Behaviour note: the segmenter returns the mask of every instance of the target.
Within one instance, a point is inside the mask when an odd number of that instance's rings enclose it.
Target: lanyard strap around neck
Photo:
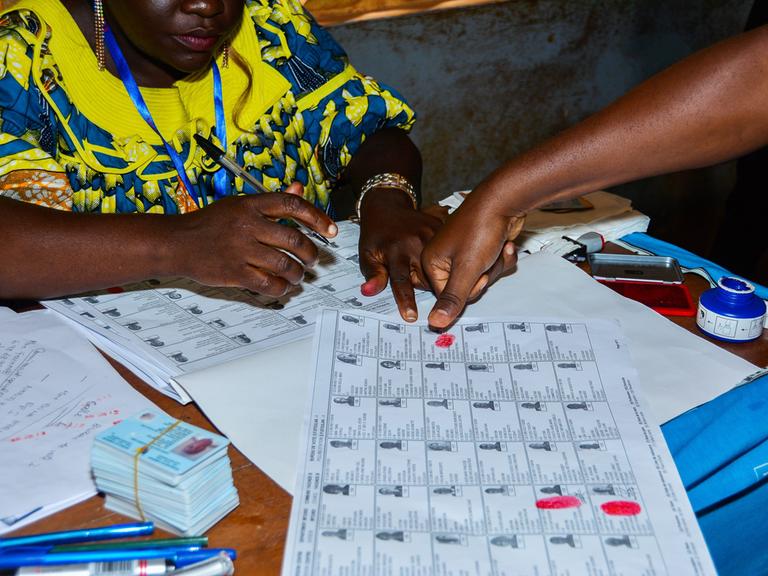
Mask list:
[[[219,69],[214,59],[212,66],[214,89],[215,126],[214,131],[222,149],[226,152],[227,146],[227,139],[226,120],[224,112],[222,79]],[[214,182],[215,199],[219,199],[224,196],[228,195],[229,183],[229,173],[221,167],[214,174],[213,178]]]
[[[105,25],[104,35],[107,47],[115,63],[119,75],[135,107],[144,120],[160,138],[179,176],[179,183],[197,206],[201,206],[201,200],[186,173],[183,160],[171,144],[167,142],[158,129],[145,102],[128,64],[109,26]],[[223,93],[221,76],[215,60],[212,64],[214,84],[215,133],[222,146],[226,146],[226,123],[223,105]],[[214,192],[217,199],[227,195],[229,184],[228,174],[223,169],[219,169],[214,175]],[[202,197],[203,206],[208,203],[204,193]]]

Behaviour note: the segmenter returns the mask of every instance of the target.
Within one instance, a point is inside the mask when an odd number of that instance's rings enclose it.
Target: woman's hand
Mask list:
[[[437,297],[437,301],[429,315],[429,324],[436,328],[445,328],[455,321],[469,300],[475,299],[497,278],[515,266],[518,257],[512,240],[521,232],[524,222],[524,214],[520,213],[512,216],[503,215],[480,202],[471,200],[474,193],[469,195],[460,208],[452,215],[425,248],[421,258],[422,269]]]
[[[292,226],[280,224],[276,220],[290,219],[303,224],[322,235],[332,237],[337,234],[337,227],[328,216],[301,197],[301,184],[294,183],[283,193],[225,198],[203,209],[178,217],[179,230],[171,257],[179,259],[179,273],[207,285],[241,287],[277,298],[286,293],[292,285],[299,284],[304,274],[304,268],[314,266],[318,258],[317,247],[301,232]]]
[[[418,316],[414,288],[430,289],[421,268],[421,254],[424,247],[442,224],[439,210],[418,211],[414,209],[408,197],[400,190],[382,188],[369,192],[365,199],[361,212],[361,231],[359,245],[360,268],[367,281],[361,287],[362,295],[372,296],[382,291],[389,280],[401,317],[407,321],[415,321]]]

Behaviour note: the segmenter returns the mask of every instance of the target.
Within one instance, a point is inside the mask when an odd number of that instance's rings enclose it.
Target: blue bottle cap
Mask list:
[[[766,310],[766,303],[754,294],[754,286],[745,280],[735,277],[726,276],[719,279],[718,286],[704,292],[700,298],[697,319],[697,325],[706,334],[717,339],[730,342],[744,342],[753,340],[761,336]]]

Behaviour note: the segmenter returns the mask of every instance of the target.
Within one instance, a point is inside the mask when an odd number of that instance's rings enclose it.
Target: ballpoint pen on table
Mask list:
[[[51,552],[67,552],[114,549],[141,549],[158,548],[181,547],[206,547],[208,543],[208,536],[194,536],[192,537],[185,537],[145,540],[135,540],[116,542],[100,542],[84,544],[78,544],[58,545],[51,547]]]
[[[10,538],[0,538],[0,551],[15,547],[28,546],[48,545],[83,542],[149,535],[154,532],[154,524],[150,521],[140,523],[132,523],[58,532],[46,533]]]
[[[220,555],[174,571],[173,575],[186,576],[231,576],[234,572],[234,567],[230,558],[224,554]]]
[[[158,559],[149,559],[112,562],[98,562],[43,566],[24,566],[16,569],[13,576],[166,576],[177,573],[173,562],[160,558]]]
[[[127,545],[120,548],[94,547],[85,549],[73,550],[61,550],[56,546],[25,546],[8,549],[3,549],[0,553],[0,558],[4,558],[12,555],[40,555],[45,554],[58,557],[73,557],[77,555],[86,553],[96,555],[109,555],[113,553],[121,554],[125,552],[134,552],[140,550],[163,550],[158,554],[169,556],[181,552],[195,552],[199,550],[208,549],[198,544],[188,545],[144,546],[140,544],[136,545],[131,542],[122,542]]]
[[[44,566],[96,562],[110,562],[162,558],[172,561],[177,569],[218,555],[223,552],[233,559],[237,558],[235,550],[216,548],[185,551],[171,548],[160,549],[116,550],[102,550],[56,553],[48,553],[41,550],[32,550],[15,552],[11,550],[7,550],[0,554],[0,570],[11,569],[26,566]]]
[[[85,561],[75,552],[70,552],[65,557],[55,553],[55,547],[43,548],[13,548],[0,553],[0,562],[6,556],[23,565],[16,568],[15,576],[51,575],[56,576],[165,576],[175,572],[180,554],[200,551],[199,545],[191,547],[165,547],[160,557],[146,558],[136,553],[139,549],[122,549],[122,553],[129,557],[120,557],[116,560],[112,559],[112,554],[108,555],[110,559],[96,559],[96,553],[109,552],[105,550],[89,550],[89,555],[84,557]],[[30,564],[29,559],[38,559],[43,555],[48,555],[43,563]],[[195,562],[199,559],[195,557],[190,560]],[[73,557],[78,560],[72,562]]]
[[[260,193],[268,193],[269,191],[265,186],[250,174],[242,167],[227,157],[224,151],[208,139],[199,134],[195,134],[195,139],[208,156],[220,166],[235,176],[240,178]],[[308,236],[316,239],[326,245],[330,245],[330,241],[318,233],[311,230],[301,223],[293,221],[302,232]]]

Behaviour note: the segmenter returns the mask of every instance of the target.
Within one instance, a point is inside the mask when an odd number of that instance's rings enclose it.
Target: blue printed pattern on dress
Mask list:
[[[310,108],[301,105],[301,99],[310,96],[348,68],[347,56],[326,30],[319,26],[297,0],[246,0],[246,11],[255,27],[261,48],[261,57],[290,83],[290,89],[247,131],[228,146],[236,160],[272,191],[282,190],[295,180],[305,185],[305,197],[319,207],[328,209],[331,189],[365,138],[380,129],[391,126],[410,129],[415,115],[397,92],[356,73]],[[161,144],[151,145],[137,138],[118,142],[112,134],[91,122],[73,104],[48,49],[48,37],[39,42],[40,23],[32,13],[16,11],[0,19],[0,45],[26,45],[26,55],[31,61],[36,41],[43,58],[51,59],[51,65],[43,68],[43,87],[58,109],[58,114],[49,106],[35,82],[29,79],[26,86],[0,65],[0,192],[18,189],[39,171],[49,178],[36,195],[25,189],[17,195],[20,199],[85,212],[152,212],[174,214],[187,210],[179,196],[177,178]],[[214,165],[204,165],[202,161],[193,163],[189,178],[202,194],[212,195]],[[177,141],[181,158],[189,157],[191,134]],[[252,192],[242,188],[242,182],[230,179],[230,195]],[[104,169],[93,170],[82,156],[89,153]],[[49,188],[57,191],[53,202],[44,195]],[[66,179],[66,186],[54,181],[58,176]]]

